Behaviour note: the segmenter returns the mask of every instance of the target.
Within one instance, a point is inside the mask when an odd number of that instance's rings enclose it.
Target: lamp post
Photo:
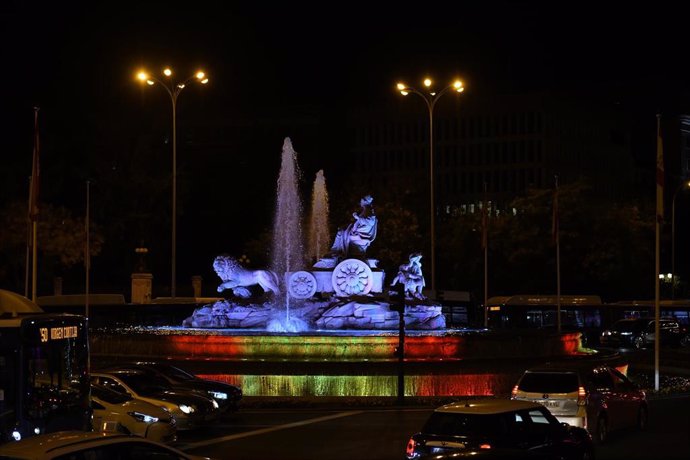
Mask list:
[[[397,83],[397,90],[404,96],[413,93],[421,97],[426,104],[428,110],[429,120],[429,163],[430,185],[430,233],[431,255],[431,290],[436,297],[435,256],[435,220],[434,177],[433,135],[433,111],[438,99],[451,89],[459,93],[464,91],[464,85],[459,79],[437,92],[431,89],[433,83],[431,79],[427,78],[423,82],[426,92],[423,92],[403,83]]]
[[[675,207],[676,197],[679,191],[685,188],[690,187],[690,180],[682,181],[674,193],[672,201],[672,243],[671,256],[672,260],[671,281],[671,287],[672,299],[675,299],[675,278],[676,274],[675,267]]]
[[[176,187],[177,166],[176,137],[176,106],[179,95],[182,91],[190,82],[197,81],[202,84],[208,83],[208,79],[203,71],[197,71],[196,73],[179,83],[174,83],[172,77],[173,71],[167,66],[163,71],[163,75],[168,78],[164,82],[154,76],[149,74],[145,71],[141,71],[136,75],[140,81],[145,82],[150,86],[157,83],[165,89],[170,98],[172,105],[172,131],[173,135],[172,150],[172,241],[171,264],[171,296],[174,300],[176,296],[176,207],[177,196]]]

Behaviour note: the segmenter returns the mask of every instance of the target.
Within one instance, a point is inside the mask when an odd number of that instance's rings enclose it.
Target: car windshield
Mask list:
[[[135,374],[128,374],[122,373],[117,376],[137,393],[145,394],[168,390],[172,387],[163,379],[151,375]]]
[[[159,364],[155,364],[151,366],[161,373],[175,380],[183,381],[186,380],[194,380],[195,376],[185,371],[174,366],[165,365]]]
[[[519,384],[518,389],[527,392],[554,393],[564,393],[577,392],[579,384],[577,374],[573,372],[526,372],[523,376]]]
[[[129,394],[121,393],[99,385],[91,384],[91,395],[101,400],[111,404],[121,404],[130,400],[133,399]]]
[[[494,414],[464,414],[441,412],[435,412],[429,418],[422,429],[423,433],[438,435],[455,436],[476,436],[480,435],[484,436],[499,435],[506,431],[501,428],[506,426],[501,421],[501,416]]]
[[[640,322],[632,320],[622,320],[618,321],[611,326],[611,329],[618,332],[632,332],[640,329]]]

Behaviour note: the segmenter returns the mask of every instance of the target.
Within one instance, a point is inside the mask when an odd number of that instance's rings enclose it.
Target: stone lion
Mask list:
[[[279,280],[277,276],[274,272],[267,270],[250,270],[245,268],[234,258],[228,255],[221,255],[216,257],[213,263],[213,268],[223,282],[218,286],[217,291],[222,292],[229,289],[233,290],[233,294],[239,297],[246,298],[250,296],[250,292],[246,287],[258,284],[265,292],[272,291],[275,295],[279,294]]]

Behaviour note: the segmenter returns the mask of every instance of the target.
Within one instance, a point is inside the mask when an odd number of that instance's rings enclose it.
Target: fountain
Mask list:
[[[329,204],[325,178],[323,170],[319,170],[313,183],[308,235],[308,255],[310,259],[316,261],[324,252],[324,245],[330,240],[329,225]]]
[[[379,222],[371,195],[362,197],[350,225],[337,231],[330,248],[326,251],[328,204],[323,171],[317,173],[312,200],[309,248],[317,248],[305,253],[302,237],[302,208],[299,198],[297,156],[288,137],[283,143],[281,167],[277,184],[271,269],[247,269],[227,253],[216,257],[212,266],[222,281],[217,289],[225,298],[199,307],[179,325],[149,327],[139,324],[119,329],[111,328],[92,334],[92,355],[101,360],[115,357],[178,360],[202,376],[243,386],[246,396],[394,396],[401,369],[396,349],[404,337],[405,391],[409,396],[483,395],[501,393],[523,369],[515,369],[515,376],[505,372],[505,362],[514,361],[521,366],[525,361],[580,352],[579,333],[521,336],[517,344],[514,336],[503,337],[480,330],[447,328],[441,304],[423,296],[422,253],[410,251],[409,261],[400,265],[396,276],[386,284],[384,271],[370,254],[377,236]],[[487,365],[487,358],[499,358],[500,372]]]

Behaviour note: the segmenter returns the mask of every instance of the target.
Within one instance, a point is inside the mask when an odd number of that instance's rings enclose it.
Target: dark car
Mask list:
[[[170,364],[158,362],[130,362],[119,364],[107,369],[129,369],[134,370],[166,380],[174,389],[182,389],[196,391],[213,398],[218,404],[221,412],[236,411],[238,408],[243,395],[241,388],[237,386],[212,380],[200,378],[193,374]]]
[[[654,344],[655,340],[655,330],[656,322],[654,318],[630,318],[619,320],[613,323],[610,328],[601,332],[600,341],[601,346],[616,348],[628,348],[641,349]],[[687,340],[688,331],[674,319],[661,318],[659,324],[662,345],[671,345],[676,346],[687,345]]]
[[[104,386],[118,392],[128,394],[134,398],[143,400],[168,410],[175,418],[178,431],[199,428],[217,420],[220,415],[218,404],[213,399],[194,391],[173,388],[166,380],[134,370],[123,369],[92,372],[90,376],[92,384]]]
[[[584,428],[591,432],[595,442],[602,443],[606,441],[609,431],[629,427],[646,428],[648,419],[648,409],[646,393],[616,368],[607,364],[584,361],[553,363],[525,370],[512,391],[511,399],[535,402],[545,405],[559,421]]]
[[[509,458],[528,458],[593,459],[594,449],[591,437],[586,430],[560,422],[541,404],[532,402],[490,398],[482,400],[452,403],[438,408],[433,412],[420,431],[412,436],[408,442],[406,450],[406,459],[411,460],[438,458],[453,458],[457,456],[486,456],[484,451],[495,450],[497,458],[505,454]]]

